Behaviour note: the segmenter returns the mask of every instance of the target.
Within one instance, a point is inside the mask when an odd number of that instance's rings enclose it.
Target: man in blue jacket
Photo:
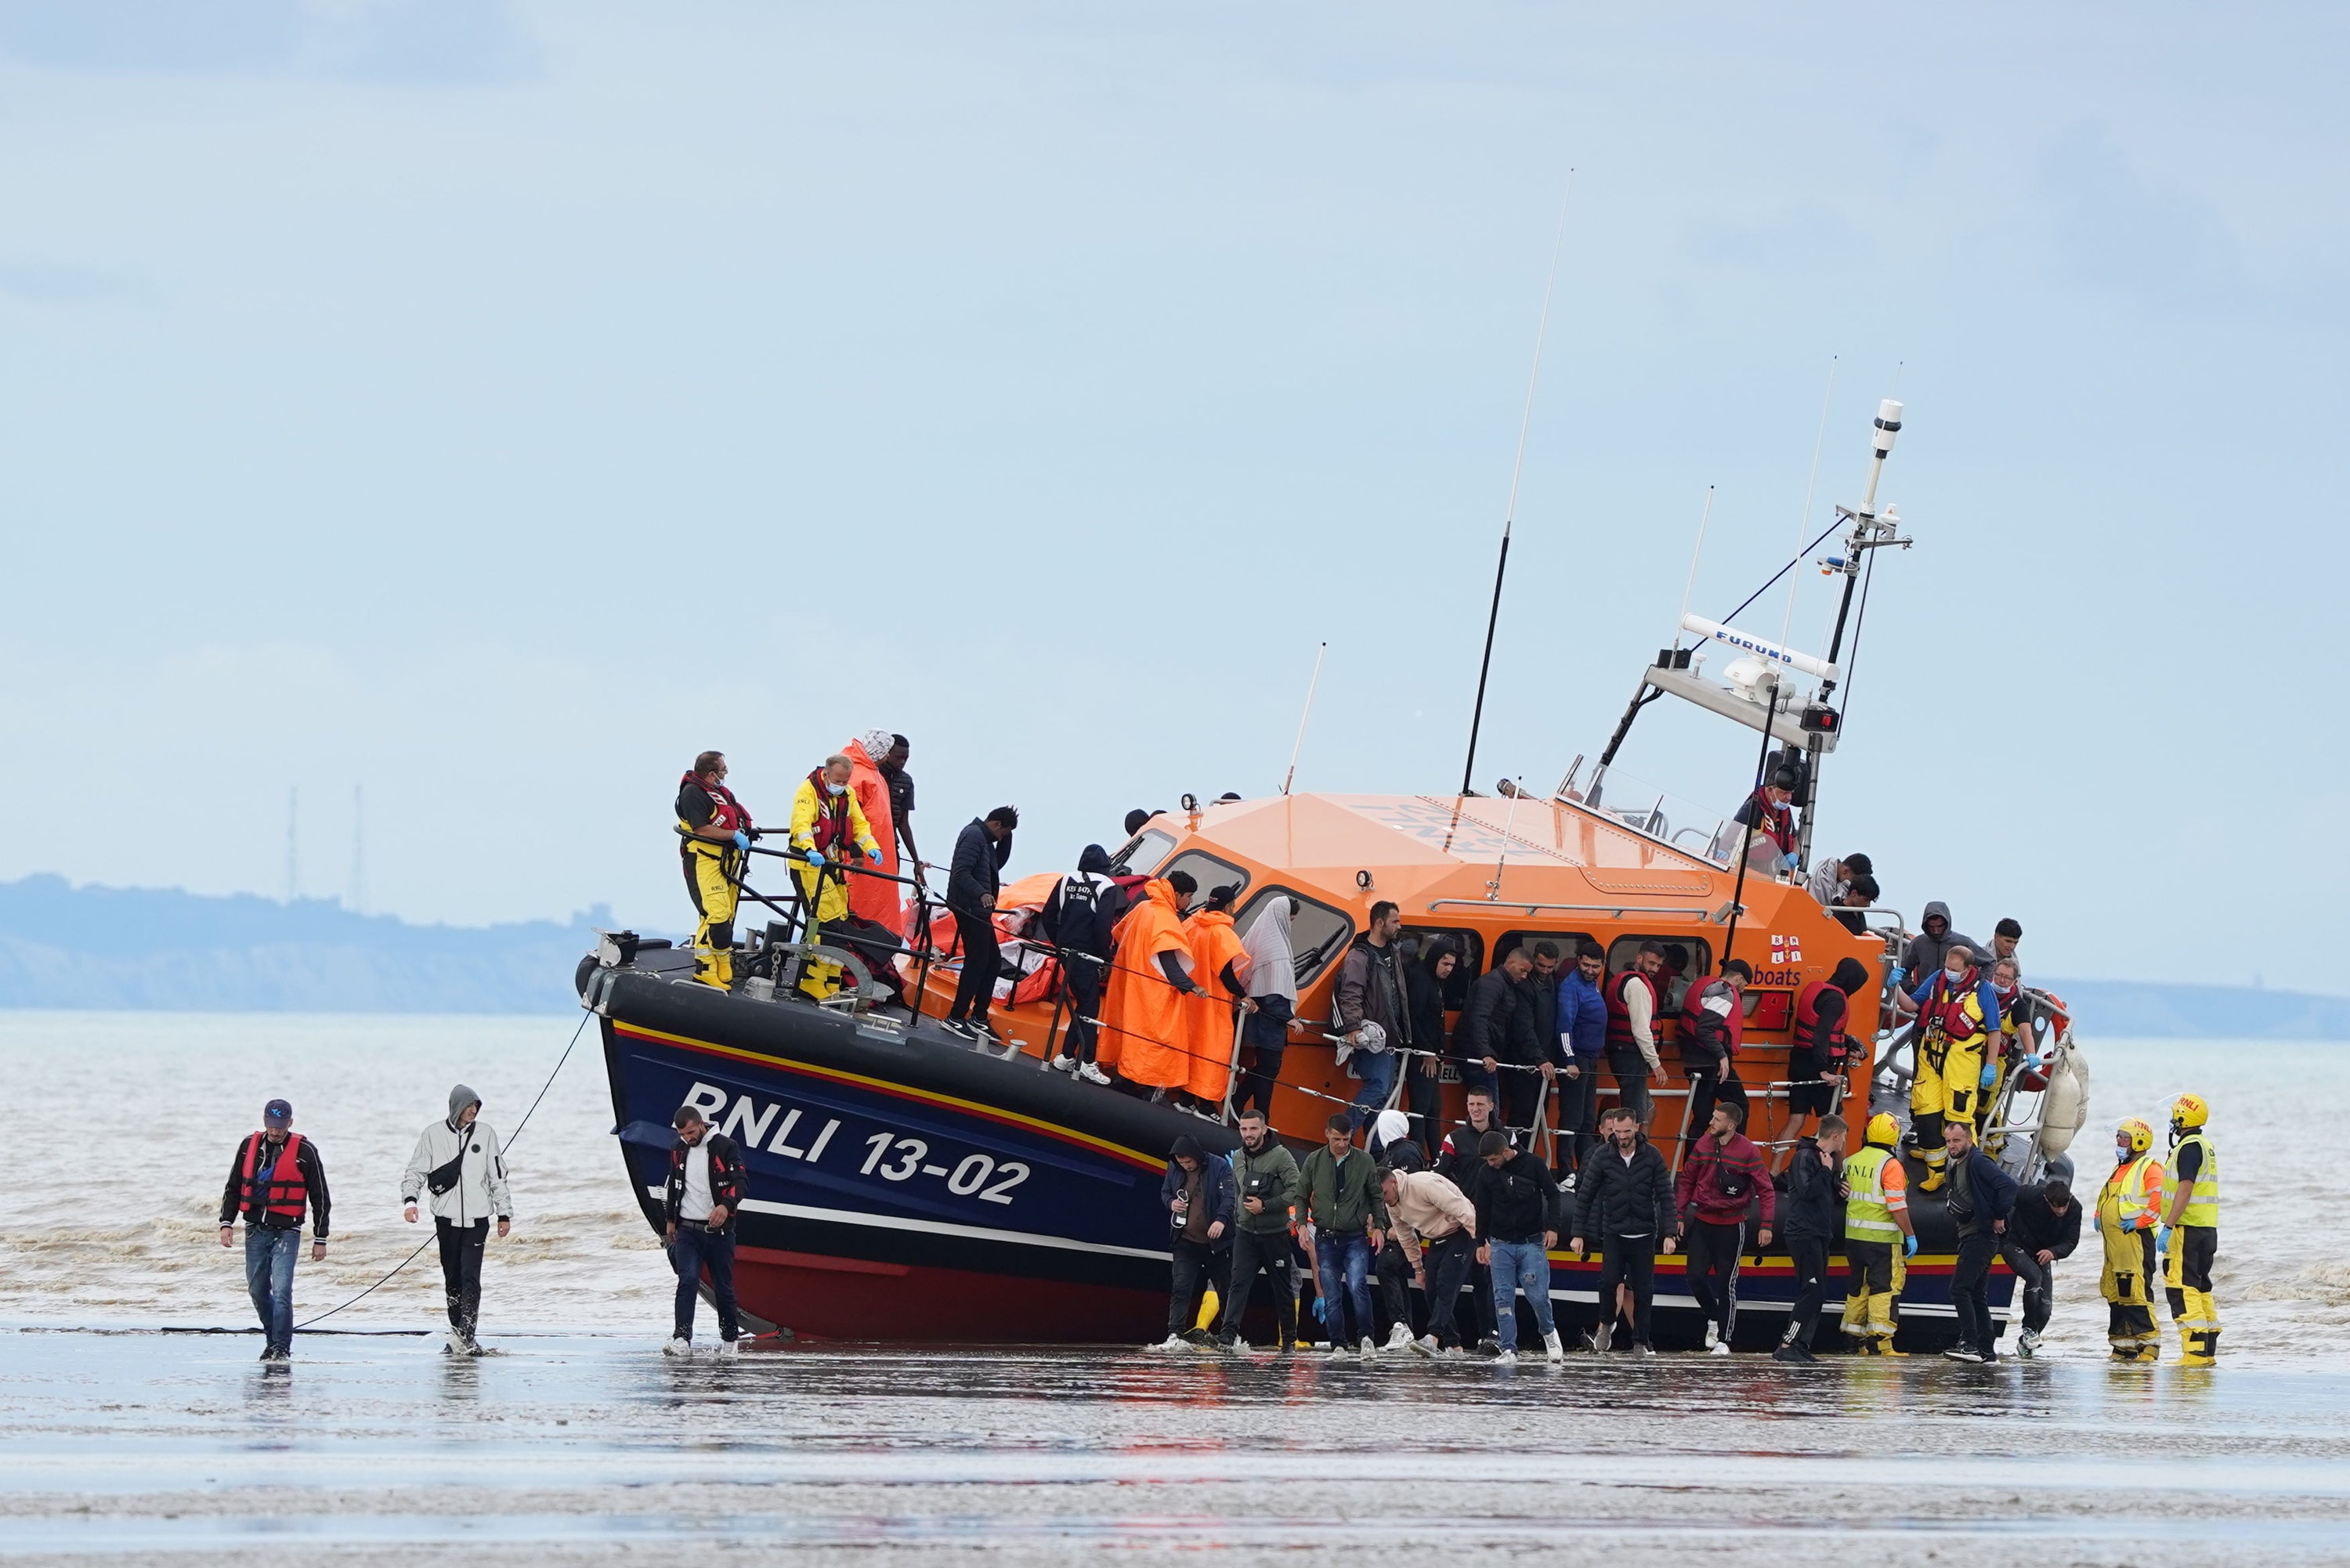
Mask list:
[[[1179,1352],[1190,1345],[1214,1348],[1213,1336],[1196,1325],[1202,1285],[1208,1290],[1210,1316],[1229,1287],[1232,1233],[1236,1213],[1236,1191],[1230,1161],[1221,1155],[1206,1152],[1190,1134],[1176,1137],[1162,1183],[1162,1202],[1170,1214],[1171,1264],[1169,1338],[1149,1349]]]
[[[1944,1352],[1950,1359],[1986,1365],[1997,1361],[1988,1297],[1988,1274],[2002,1241],[2018,1193],[2018,1183],[1975,1143],[1971,1123],[1947,1119],[1942,1127],[1949,1179],[1947,1206],[1959,1235],[1951,1285],[1960,1341]]]
[[[1587,938],[1577,944],[1576,962],[1562,975],[1557,987],[1556,1024],[1560,1050],[1564,1062],[1556,1085],[1559,1097],[1558,1131],[1567,1143],[1570,1164],[1577,1170],[1595,1138],[1594,1119],[1598,1069],[1606,1048],[1607,1008],[1599,982],[1605,971],[1605,949]]]

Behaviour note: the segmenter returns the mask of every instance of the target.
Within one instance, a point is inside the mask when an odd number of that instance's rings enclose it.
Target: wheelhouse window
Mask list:
[[[1113,867],[1121,871],[1146,876],[1158,874],[1158,868],[1177,843],[1173,835],[1159,829],[1147,827],[1113,857]]]
[[[1177,872],[1188,873],[1196,884],[1195,891],[1183,902],[1183,912],[1187,913],[1204,904],[1211,891],[1228,885],[1244,892],[1250,880],[1250,874],[1243,868],[1199,849],[1188,849],[1175,856],[1151,875],[1162,878],[1170,877]]]
[[[1343,953],[1354,933],[1354,925],[1346,912],[1277,885],[1269,885],[1252,897],[1235,916],[1235,929],[1244,937],[1259,917],[1276,898],[1295,899],[1300,907],[1291,920],[1291,941],[1295,965],[1295,982],[1301,989],[1310,984]]]

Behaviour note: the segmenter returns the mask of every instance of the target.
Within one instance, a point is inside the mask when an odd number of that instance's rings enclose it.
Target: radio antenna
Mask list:
[[[1690,567],[1685,586],[1684,598],[1680,610],[1681,619],[1687,617],[1707,531],[1716,487],[1709,483],[1701,513],[1700,524],[1693,549]],[[1673,648],[1679,649],[1683,633],[1677,618]]]
[[[1307,696],[1294,745],[1292,757],[1280,794],[1284,796],[1290,794],[1304,738],[1318,683],[1318,679],[1327,645],[1326,640],[1318,645],[1317,653]]]
[[[1538,381],[1550,311],[1564,237],[1574,171],[1571,167],[1556,230],[1552,258],[1538,323],[1537,336],[1510,484],[1493,592],[1475,698],[1461,794],[1470,794],[1479,734],[1510,545],[1534,401]]]

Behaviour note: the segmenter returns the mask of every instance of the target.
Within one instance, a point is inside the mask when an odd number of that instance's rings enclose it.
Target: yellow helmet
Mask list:
[[[1899,1125],[1894,1116],[1887,1113],[1878,1113],[1870,1117],[1865,1128],[1865,1140],[1866,1144],[1890,1148],[1898,1143],[1900,1134]]]
[[[2210,1113],[2208,1103],[2200,1096],[2192,1093],[2185,1093],[2177,1097],[2171,1106],[2171,1121],[2174,1127],[2184,1129],[2200,1128],[2208,1124]]]
[[[2117,1142],[2126,1142],[2131,1153],[2145,1153],[2151,1148],[2154,1136],[2151,1127],[2142,1119],[2133,1117],[2122,1121],[2117,1127]]]

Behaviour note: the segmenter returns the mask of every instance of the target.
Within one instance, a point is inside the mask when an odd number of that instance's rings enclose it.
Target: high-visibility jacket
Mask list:
[[[1938,1054],[1951,1044],[1963,1048],[1979,1048],[1991,1027],[1997,1023],[1995,1012],[1988,1019],[1980,996],[1980,971],[1970,968],[1955,987],[1950,984],[1947,970],[1938,971],[1920,1010],[1927,1049]]]
[[[2202,1162],[2191,1184],[2189,1200],[2179,1222],[2187,1227],[2217,1228],[2220,1199],[2219,1159],[2216,1149],[2205,1134],[2198,1130],[2182,1137],[2174,1150],[2167,1180],[2174,1192],[2178,1185],[2177,1166],[2178,1153],[2191,1146],[2200,1147]]]
[[[2116,1165],[2101,1191],[2097,1208],[2097,1222],[2101,1231],[2120,1231],[2124,1220],[2136,1218],[2136,1230],[2150,1231],[2163,1222],[2164,1166],[2150,1151]]]
[[[1906,1170],[1891,1151],[1871,1144],[1846,1159],[1844,1176],[1850,1187],[1846,1216],[1846,1231],[1852,1239],[1877,1241],[1898,1241],[1903,1231],[1893,1217],[1894,1210],[1906,1209]]]

